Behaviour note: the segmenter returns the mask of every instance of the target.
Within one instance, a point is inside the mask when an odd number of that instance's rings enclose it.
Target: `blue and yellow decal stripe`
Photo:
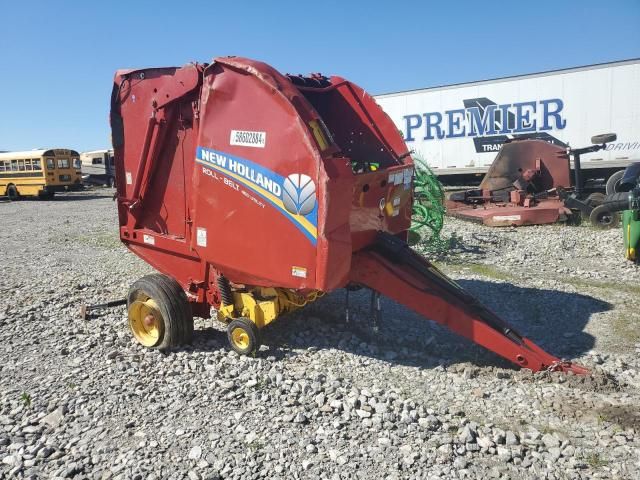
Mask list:
[[[231,159],[235,162],[240,162],[244,165],[255,170],[265,177],[277,183],[281,192],[283,181],[283,177],[265,168],[246,159],[230,155],[226,153],[200,147],[198,147],[196,162],[221,174],[238,182],[265,200],[274,207],[300,230],[311,243],[315,246],[317,242],[317,202],[313,210],[307,215],[297,215],[286,210],[280,197],[248,179],[238,174],[219,164],[220,162],[210,160],[211,154],[215,154],[219,158]]]

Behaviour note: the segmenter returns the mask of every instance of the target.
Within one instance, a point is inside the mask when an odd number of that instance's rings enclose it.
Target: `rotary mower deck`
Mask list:
[[[258,350],[261,329],[281,316],[341,287],[368,287],[399,302],[525,368],[588,373],[584,368],[550,355],[523,336],[415,252],[406,243],[412,208],[413,160],[393,122],[364,90],[341,77],[283,75],[264,63],[237,57],[222,57],[209,64],[192,64],[179,68],[157,68],[117,71],[110,106],[117,175],[117,199],[121,240],[133,252],[162,272],[135,281],[128,295],[129,325],[136,339],[145,346],[164,349],[188,343],[193,335],[193,315],[209,318],[212,306],[219,320],[225,322],[231,347],[246,355]]]
[[[479,222],[491,227],[547,224],[565,221],[579,224],[582,217],[588,218],[595,227],[606,228],[617,225],[619,218],[604,208],[597,210],[605,196],[599,193],[584,195],[580,158],[584,154],[598,151],[606,147],[606,143],[616,140],[616,134],[605,134],[592,137],[592,146],[575,149],[561,147],[538,139],[516,139],[505,142],[481,183],[478,189],[451,193],[446,204],[448,214],[464,219]],[[572,186],[570,162],[573,155],[575,175]]]

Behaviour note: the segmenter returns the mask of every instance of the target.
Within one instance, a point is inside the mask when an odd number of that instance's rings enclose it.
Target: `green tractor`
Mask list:
[[[640,162],[631,164],[627,167],[616,189],[619,193],[627,193],[628,203],[627,209],[623,211],[623,233],[625,256],[630,261],[640,264]]]

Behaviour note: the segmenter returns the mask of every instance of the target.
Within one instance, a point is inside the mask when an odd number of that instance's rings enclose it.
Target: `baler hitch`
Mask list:
[[[95,311],[124,305],[128,304],[126,299],[119,299],[115,300],[93,305],[82,304],[80,308],[80,317],[82,320],[86,320],[96,315]]]

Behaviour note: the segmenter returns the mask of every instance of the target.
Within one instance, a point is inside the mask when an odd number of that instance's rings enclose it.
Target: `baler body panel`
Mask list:
[[[286,95],[261,77],[237,66],[218,62],[206,70],[201,101],[201,121],[195,155],[196,168],[193,179],[194,227],[206,234],[206,245],[199,244],[197,234],[192,240],[192,246],[204,258],[212,259],[224,274],[236,282],[264,286],[278,285],[290,288],[315,288],[319,206],[315,196],[320,158],[306,125]],[[309,203],[296,205],[306,209],[298,213],[291,213],[282,202],[291,195]],[[288,192],[287,185],[298,186],[301,177],[308,190]],[[270,79],[274,79],[278,72],[271,72]],[[284,185],[287,178],[295,180]]]
[[[391,120],[362,89],[336,76],[323,88],[296,87],[291,80],[264,63],[236,57],[224,57],[207,66],[119,71],[114,84],[115,119],[123,122],[121,143],[114,140],[116,154],[121,238],[137,254],[164,272],[171,271],[171,251],[166,252],[161,245],[174,245],[181,255],[220,271],[236,283],[307,290],[329,291],[343,286],[348,281],[352,251],[366,247],[380,230],[403,235],[410,224],[412,161]],[[182,284],[208,282],[207,267],[201,265],[175,275]],[[376,171],[358,167],[374,163]],[[182,91],[170,91],[176,84]]]

